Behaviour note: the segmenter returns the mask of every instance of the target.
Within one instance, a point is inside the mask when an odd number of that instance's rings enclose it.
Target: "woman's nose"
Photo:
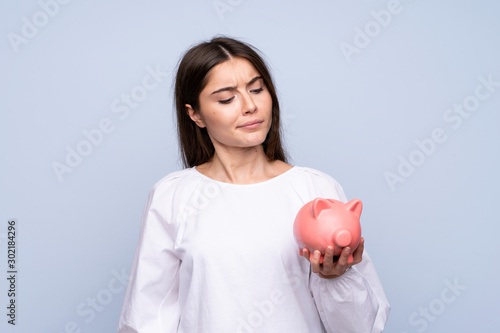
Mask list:
[[[243,94],[242,93],[243,109],[243,113],[246,114],[250,114],[254,113],[257,109],[257,107],[253,100],[252,96],[247,92]]]

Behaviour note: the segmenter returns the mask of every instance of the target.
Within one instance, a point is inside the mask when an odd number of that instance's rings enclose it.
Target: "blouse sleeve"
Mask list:
[[[324,279],[315,274],[311,274],[310,281],[310,288],[323,324],[327,332],[356,333],[375,333],[382,332],[390,312],[390,306],[387,300],[377,273],[368,253],[364,250],[362,262],[354,266],[346,273],[336,279]],[[333,198],[345,202],[347,201],[342,187],[330,176],[317,172],[314,183],[316,193],[320,193],[326,198]],[[318,182],[319,178],[323,180]]]
[[[316,274],[311,274],[310,285],[311,289],[319,314],[327,332],[332,333],[336,332],[349,333],[369,332],[372,333],[382,332],[389,314],[390,308],[377,274],[373,265],[368,255],[365,250],[362,262],[354,266],[347,272],[338,278],[332,279],[325,279],[321,278]]]
[[[137,246],[118,326],[117,333],[139,333],[176,332],[179,320],[178,291],[180,261],[174,251],[174,245],[175,237],[173,227],[167,220],[169,216],[168,211],[171,207],[172,203],[164,199],[169,196],[166,186],[157,184],[150,193],[143,216],[139,241]]]

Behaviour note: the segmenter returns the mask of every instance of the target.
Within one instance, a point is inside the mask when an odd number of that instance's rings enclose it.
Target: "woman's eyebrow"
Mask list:
[[[262,79],[262,76],[257,76],[255,77],[251,80],[249,81],[247,85],[250,85],[257,81],[257,80]]]
[[[236,89],[236,87],[235,86],[231,86],[229,87],[224,87],[217,90],[211,93],[211,95],[221,92],[226,91],[230,91]],[[263,76],[256,76],[247,83],[247,86],[252,84],[258,80],[263,78],[261,77]]]

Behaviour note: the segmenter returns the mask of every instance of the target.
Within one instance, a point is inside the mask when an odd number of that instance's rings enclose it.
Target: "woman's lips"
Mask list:
[[[238,128],[247,129],[254,129],[259,127],[263,122],[263,120],[253,120],[255,121],[250,121],[242,125],[238,126]]]

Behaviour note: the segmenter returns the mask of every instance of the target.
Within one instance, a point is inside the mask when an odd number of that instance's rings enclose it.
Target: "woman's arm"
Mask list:
[[[339,332],[346,333],[350,332],[357,333],[375,333],[382,332],[389,314],[390,307],[371,259],[365,251],[361,262],[353,266],[341,276],[331,279],[322,278],[318,274],[312,273],[310,279],[310,286],[319,314],[328,333]]]
[[[314,264],[318,262],[312,258],[311,263],[310,289],[313,295],[319,314],[327,332],[354,333],[375,333],[382,332],[388,317],[390,308],[375,268],[369,256],[364,249],[363,241],[353,254],[354,263],[346,265],[348,253],[342,252],[342,256],[337,263],[333,264],[324,271],[325,267],[319,268]],[[339,183],[329,176],[316,170],[308,169],[311,175],[310,186],[315,197],[331,198],[346,202],[347,200],[343,190]],[[327,273],[321,276],[314,271]],[[331,279],[332,275],[342,275]],[[346,266],[351,268],[345,272]],[[307,252],[305,257],[310,259]]]
[[[134,259],[118,326],[117,333],[139,333],[176,332],[179,320],[178,296],[179,274],[180,261],[173,250],[175,238],[171,227],[166,220],[167,213],[165,209],[170,206],[165,200],[166,187],[156,186],[151,192],[144,212],[139,240]]]

